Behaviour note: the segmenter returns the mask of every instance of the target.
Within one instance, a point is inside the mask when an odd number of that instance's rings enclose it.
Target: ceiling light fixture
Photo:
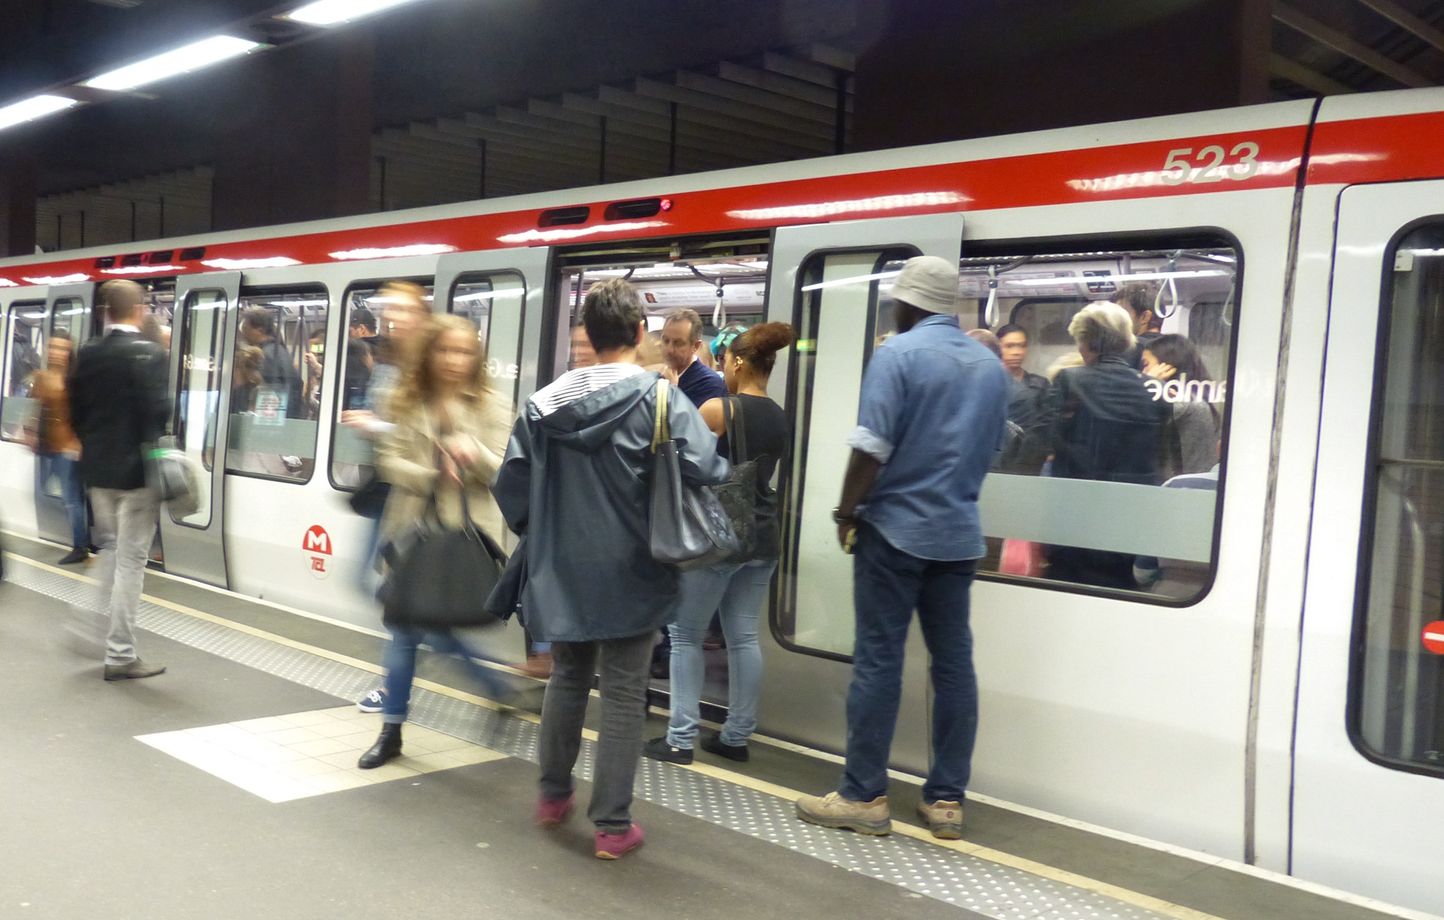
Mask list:
[[[317,26],[332,26],[352,21],[413,1],[411,0],[315,0],[298,8],[285,16],[291,20]]]
[[[65,97],[52,95],[38,95],[0,108],[0,130],[34,120],[69,108],[77,104],[76,100]]]
[[[118,92],[131,90],[176,76],[192,72],[251,52],[264,46],[257,42],[225,35],[219,35],[203,39],[103,74],[84,82],[84,87]]]

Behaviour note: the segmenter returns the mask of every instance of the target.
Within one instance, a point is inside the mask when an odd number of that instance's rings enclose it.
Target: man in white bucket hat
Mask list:
[[[887,765],[898,709],[906,636],[916,609],[930,656],[933,689],[933,763],[918,810],[936,837],[952,839],[961,836],[962,806],[976,733],[978,700],[969,623],[969,594],[977,560],[986,553],[976,505],[982,482],[1003,438],[1008,388],[1008,376],[997,357],[962,331],[958,322],[959,278],[956,264],[932,255],[908,259],[892,287],[897,334],[874,353],[864,375],[858,425],[849,439],[852,453],[835,519],[843,549],[854,553],[855,650],[853,675],[847,703],[848,737],[845,773],[837,790],[824,796],[804,796],[796,802],[799,817],[812,823],[872,834],[889,834],[891,825],[887,794]]]

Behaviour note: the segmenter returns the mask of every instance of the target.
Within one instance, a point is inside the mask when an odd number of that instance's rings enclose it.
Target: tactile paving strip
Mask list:
[[[1084,918],[1143,920],[1165,916],[1100,894],[902,836],[880,838],[818,828],[796,819],[791,802],[685,769],[643,758],[635,787],[639,798],[899,887],[998,920],[1080,920]],[[375,674],[141,601],[137,625],[151,632],[345,700],[356,700],[379,682]],[[536,762],[537,725],[418,687],[413,693],[409,718],[419,724],[518,758]],[[75,606],[87,606],[94,590],[88,585],[23,564],[9,567],[11,582]],[[591,777],[592,744],[585,741],[577,772],[583,780]]]

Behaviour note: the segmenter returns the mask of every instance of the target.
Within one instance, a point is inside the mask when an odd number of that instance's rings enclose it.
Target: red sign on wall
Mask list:
[[[1422,631],[1421,638],[1425,649],[1436,655],[1444,655],[1444,620],[1438,620],[1425,625]]]

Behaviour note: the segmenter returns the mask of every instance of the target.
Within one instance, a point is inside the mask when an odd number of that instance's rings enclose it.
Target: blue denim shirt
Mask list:
[[[980,527],[977,503],[983,480],[1002,442],[1009,389],[1008,376],[997,357],[962,331],[955,316],[933,315],[876,349],[863,377],[858,425],[848,443],[884,464],[857,514],[897,549],[919,558],[950,561],[982,558],[986,550]]]

